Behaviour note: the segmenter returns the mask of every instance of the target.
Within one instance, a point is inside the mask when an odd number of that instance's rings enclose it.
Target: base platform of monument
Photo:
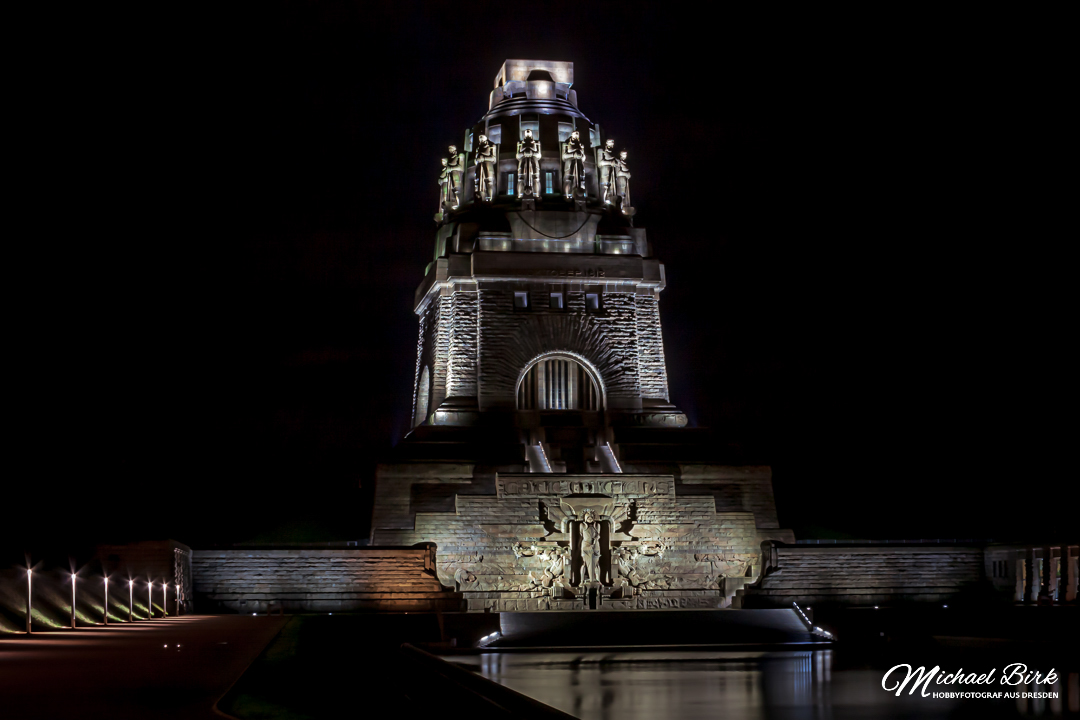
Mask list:
[[[597,611],[535,612],[500,613],[500,636],[483,647],[491,649],[526,647],[709,646],[732,645],[819,643],[822,639],[812,634],[793,609],[729,610],[689,610],[639,611],[631,613]]]

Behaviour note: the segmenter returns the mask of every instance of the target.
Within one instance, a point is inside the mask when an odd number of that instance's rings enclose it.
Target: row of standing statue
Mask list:
[[[629,194],[629,172],[626,150],[616,154],[614,140],[608,139],[598,154],[597,161],[601,199],[604,203],[618,207],[628,214],[632,212]],[[576,199],[584,200],[587,196],[584,165],[586,154],[579,132],[574,130],[562,145],[563,193],[567,200]],[[516,156],[517,160],[518,197],[523,199],[540,195],[540,168],[541,148],[531,129],[526,129],[522,140],[518,143]],[[453,145],[448,147],[449,157],[440,159],[442,166],[439,178],[440,192],[440,211],[457,209],[462,203],[462,182],[466,167],[465,155]],[[474,154],[475,169],[473,179],[474,196],[486,202],[491,202],[495,192],[495,168],[498,157],[498,146],[491,143],[486,135],[480,134]]]

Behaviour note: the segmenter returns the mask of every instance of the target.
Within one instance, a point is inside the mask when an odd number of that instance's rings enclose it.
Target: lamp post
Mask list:
[[[169,583],[167,581],[163,581],[163,617],[168,616],[167,607],[167,592]]]
[[[177,616],[181,616],[180,597],[180,584],[178,581],[175,585],[175,607]]]
[[[32,631],[32,624],[31,620],[32,604],[31,598],[32,596],[32,569],[28,568],[27,574],[28,590],[26,608],[26,631],[29,635]]]
[[[133,622],[133,580],[129,579],[129,622]]]
[[[72,598],[71,609],[71,625],[72,629],[76,629],[76,574],[72,572],[71,579]]]
[[[108,590],[108,577],[107,574],[104,578],[105,591],[104,604],[104,623],[107,627],[108,623],[108,603],[109,599]]]
[[[152,604],[152,592],[153,582],[151,579],[148,583],[149,600],[148,605],[148,619],[152,619],[153,615]]]

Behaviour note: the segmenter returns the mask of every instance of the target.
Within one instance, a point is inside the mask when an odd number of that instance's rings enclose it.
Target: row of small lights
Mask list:
[[[814,626],[812,622],[799,606],[797,603],[793,602],[793,606],[802,618],[808,627],[812,627],[812,633],[821,635],[832,640],[836,637],[831,633],[817,626]]]
[[[26,631],[29,635],[32,631],[32,568],[27,568],[27,574],[28,588],[26,622]],[[76,629],[76,585],[77,573],[71,573],[72,591],[71,624],[72,629]],[[134,581],[129,579],[129,622],[134,621],[133,602]],[[104,580],[105,595],[104,616],[104,624],[108,626],[108,593],[109,577],[105,575]],[[148,606],[151,620],[153,617],[153,608],[152,601],[154,581],[150,580],[148,584]],[[170,584],[166,581],[161,581],[163,600],[167,606],[167,591]],[[175,583],[177,608],[179,606],[180,585]],[[163,616],[168,616],[167,607],[163,605]]]
[[[497,639],[501,634],[498,630],[481,638],[478,644],[480,646],[484,646],[495,639]]]

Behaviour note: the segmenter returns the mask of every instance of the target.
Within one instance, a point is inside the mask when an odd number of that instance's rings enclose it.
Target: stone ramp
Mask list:
[[[721,610],[672,610],[623,612],[583,611],[502,613],[500,617],[501,637],[485,646],[493,648],[527,647],[644,646],[756,644],[778,644],[816,642],[821,641],[810,633],[792,609]]]

